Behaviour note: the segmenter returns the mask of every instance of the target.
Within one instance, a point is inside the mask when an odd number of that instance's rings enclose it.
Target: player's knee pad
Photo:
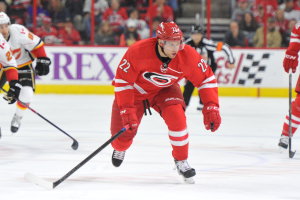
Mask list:
[[[20,93],[19,97],[20,101],[24,102],[25,103],[30,103],[33,96],[33,91],[32,87],[28,86],[23,86]]]
[[[166,123],[170,131],[181,131],[185,129],[187,127],[186,122],[186,118],[184,110],[182,106],[183,105],[177,104],[175,105],[171,105],[162,110],[162,116]]]

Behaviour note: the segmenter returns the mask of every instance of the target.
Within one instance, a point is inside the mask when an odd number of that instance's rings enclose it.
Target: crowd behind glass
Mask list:
[[[129,46],[139,40],[151,37],[156,37],[155,31],[160,22],[165,22],[174,21],[180,15],[180,11],[182,0],[153,0],[153,5],[149,7],[149,0],[95,0],[94,9],[94,20],[95,24],[94,45],[108,45]],[[21,24],[25,26],[41,38],[46,44],[57,45],[90,45],[91,37],[91,8],[92,0],[36,0],[37,8],[36,27],[33,31],[33,0],[0,0],[0,12],[5,12],[10,16],[12,23]],[[267,20],[267,47],[271,48],[286,47],[288,46],[292,28],[300,19],[300,0],[245,0],[237,0],[235,9],[231,11],[231,21],[228,25],[228,30],[225,34],[223,41],[233,47],[264,47],[264,21]],[[265,13],[264,5],[265,1],[268,5]]]

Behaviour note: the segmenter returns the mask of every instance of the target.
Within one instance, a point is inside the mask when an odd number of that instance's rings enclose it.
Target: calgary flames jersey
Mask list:
[[[5,72],[7,76],[7,80],[9,81],[14,79],[16,80],[18,79],[17,68],[17,64],[15,59],[13,56],[9,45],[1,34],[0,35],[0,60],[1,66]]]
[[[205,62],[197,51],[188,45],[185,46],[184,49],[179,51],[176,56],[168,63],[168,67],[164,68],[165,63],[160,60],[158,56],[158,51],[156,50],[157,38],[150,38],[137,42],[131,46],[129,48],[123,57],[118,67],[113,84],[115,87],[115,94],[117,102],[120,108],[126,104],[134,104],[134,99],[141,100],[149,99],[153,97],[163,88],[168,87],[184,78],[191,81],[194,86],[198,88],[202,100],[204,104],[212,103],[219,107],[218,96],[217,82],[213,73],[210,68]]]
[[[21,25],[16,24],[12,24],[9,28],[9,35],[8,42],[11,48],[13,55],[15,58],[17,62],[18,68],[20,68],[27,65],[31,63],[35,57],[31,52],[31,51],[40,47],[44,45],[40,38],[29,31],[28,29]]]

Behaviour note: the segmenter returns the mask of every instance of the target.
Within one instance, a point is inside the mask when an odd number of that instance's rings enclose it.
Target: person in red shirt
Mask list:
[[[298,65],[298,53],[300,50],[300,22],[298,22],[294,27],[292,31],[289,46],[287,50],[286,49],[285,57],[283,63],[284,70],[285,70],[288,74],[291,69],[294,74]],[[297,129],[300,123],[300,77],[299,75],[298,80],[296,86],[295,91],[297,94],[296,98],[292,103],[292,130],[291,134],[292,138]],[[278,145],[281,148],[287,149],[289,144],[289,114],[287,114],[283,125],[283,129],[282,132]]]
[[[125,8],[120,8],[120,5],[119,0],[112,0],[111,3],[111,7],[109,8],[104,12],[102,20],[106,20],[109,21],[110,25],[111,25],[112,29],[116,34],[120,35],[123,33],[125,26],[125,20],[129,19],[126,11]]]
[[[54,28],[51,24],[51,20],[52,21],[50,17],[45,16],[44,18],[43,16],[43,25],[39,28],[36,31],[36,35],[42,39],[45,44],[50,44],[59,43],[58,36],[58,32],[55,27]]]
[[[300,10],[300,0],[295,0],[294,3],[294,9],[296,10]]]
[[[171,7],[167,5],[165,5],[165,0],[156,0],[155,4],[154,4],[150,7],[149,7],[147,12],[145,18],[148,22],[154,18],[155,17],[160,17],[163,23],[164,22],[169,22],[174,20],[174,16],[173,11]]]
[[[263,4],[259,4],[261,5],[258,5],[257,9],[257,13],[256,14],[255,19],[258,23],[260,27],[264,26],[265,17],[266,18],[273,18],[275,15],[276,14],[272,12],[272,13],[265,14],[265,13],[264,9]]]
[[[275,13],[278,8],[278,4],[277,0],[256,0],[254,4],[253,11],[255,18],[258,14],[258,6],[261,5],[264,7],[264,4],[267,3],[267,15],[272,15],[273,18],[275,15]]]
[[[186,106],[184,102],[183,95],[178,82],[184,78],[191,81],[198,89],[202,100],[204,104],[203,115],[205,128],[213,132],[217,130],[221,123],[221,118],[219,112],[219,106],[217,82],[211,69],[206,63],[195,49],[188,45],[184,46],[184,41],[183,34],[179,27],[173,22],[166,23],[161,22],[156,31],[158,37],[141,40],[130,46],[121,61],[117,69],[115,78],[112,84],[115,86],[115,99],[112,106],[111,127],[111,134],[114,135],[126,125],[130,128],[111,143],[114,150],[112,156],[112,163],[115,167],[119,167],[123,162],[126,150],[130,147],[137,132],[140,123],[144,114],[147,115],[147,108],[151,116],[151,108],[158,112],[164,120],[168,128],[168,135],[173,149],[172,153],[178,173],[181,175],[186,183],[194,183],[193,177],[196,173],[194,169],[190,167],[187,161],[189,143],[185,111]]]
[[[288,28],[289,20],[285,19],[284,15],[284,11],[282,10],[277,10],[276,13],[276,19],[275,24],[276,22],[276,28],[281,34],[282,35],[286,32]]]
[[[65,27],[60,29],[58,33],[58,37],[61,39],[63,44],[83,44],[82,40],[81,42],[81,37],[79,33],[73,26],[72,22],[71,21],[67,21],[69,22],[66,22]]]

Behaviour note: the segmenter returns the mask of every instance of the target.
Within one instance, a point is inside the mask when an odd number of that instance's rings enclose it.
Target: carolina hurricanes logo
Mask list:
[[[159,87],[168,87],[174,83],[178,78],[178,77],[170,75],[166,75],[150,72],[144,72],[143,75],[144,79],[145,79],[155,85]]]

